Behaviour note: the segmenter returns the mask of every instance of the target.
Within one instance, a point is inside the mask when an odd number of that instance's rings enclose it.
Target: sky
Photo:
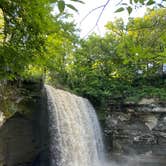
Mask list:
[[[107,7],[105,9],[98,23],[98,27],[97,25],[94,30],[93,28],[95,25],[100,13],[102,9],[100,9],[96,10],[86,17],[87,18],[83,20],[84,17],[93,9],[97,7],[106,3],[108,1],[106,0],[81,0],[85,2],[85,4],[77,3],[72,4],[78,9],[79,13],[73,12],[75,22],[77,23],[77,27],[81,30],[80,32],[81,37],[87,37],[87,36],[89,33],[90,35],[92,28],[94,33],[95,32],[100,35],[102,35],[106,32],[105,25],[108,21],[112,21],[116,18],[122,17],[124,20],[126,24],[128,19],[129,16],[127,12],[128,11],[126,11],[119,13],[115,13],[115,11],[118,7],[117,5],[120,0],[111,0]],[[133,13],[132,11],[131,17],[141,17],[145,14],[146,8],[144,7],[137,10],[136,9]]]

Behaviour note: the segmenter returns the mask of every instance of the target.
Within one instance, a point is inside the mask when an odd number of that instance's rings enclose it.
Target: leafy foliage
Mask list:
[[[48,50],[47,46],[47,42],[50,36],[56,34],[54,37],[57,38],[54,40],[62,40],[61,36],[63,39],[69,37],[69,33],[67,28],[69,28],[69,31],[74,24],[63,21],[69,16],[63,12],[66,6],[74,9],[73,5],[67,4],[61,0],[56,1],[44,0],[35,0],[31,1],[25,0],[22,1],[18,0],[1,0],[0,7],[1,11],[0,16],[0,60],[1,58],[0,66],[0,80],[5,79],[15,79],[26,76],[28,70],[32,68],[32,66],[38,66],[40,69],[44,67],[44,61]],[[51,13],[52,10],[51,3],[53,3],[57,5],[61,13],[53,16]],[[82,3],[83,1],[76,0],[74,1]],[[61,47],[60,45],[57,47]]]
[[[77,93],[89,98],[95,103],[99,105],[105,103],[108,97],[123,97],[127,100],[134,97],[137,98],[150,96],[165,99],[165,72],[163,69],[166,62],[166,25],[165,21],[166,9],[157,9],[149,10],[143,18],[130,19],[126,26],[122,19],[118,19],[113,22],[108,22],[106,26],[108,32],[102,37],[94,34],[85,39],[78,38],[78,32],[75,27],[74,23],[69,21],[70,15],[64,12],[68,8],[77,11],[75,7],[63,0],[35,0],[31,1],[23,0],[1,0],[0,7],[1,11],[0,16],[0,81],[2,82],[6,80],[24,78],[28,78],[32,76],[41,77],[47,81],[59,86],[62,88],[66,87]],[[122,4],[116,13],[126,9],[130,15],[134,5],[153,5],[155,1],[147,0],[131,0],[129,4]],[[55,4],[60,11],[53,15],[51,14],[52,8]],[[83,3],[81,0],[71,0],[71,2],[76,2]]]
[[[125,10],[129,13],[127,14],[131,14],[133,10],[134,9],[139,8],[143,6],[149,7],[153,6],[163,8],[165,8],[166,4],[166,0],[159,1],[157,0],[130,0],[127,4],[125,0],[125,3],[124,0],[120,1],[120,2],[118,6],[121,6],[115,11],[117,12],[121,12]]]
[[[131,99],[135,96],[136,100],[142,97],[155,97],[165,99],[165,80],[164,78],[166,73],[163,70],[163,66],[166,62],[165,50],[166,46],[165,38],[166,34],[165,14],[166,10],[164,9],[159,10],[151,10],[142,18],[131,19],[127,25],[124,24],[122,19],[118,19],[114,22],[109,22],[106,26],[108,30],[107,34],[103,37],[94,34],[85,40],[81,40],[80,45],[73,53],[69,54],[66,60],[64,68],[66,73],[65,78],[62,82],[76,92],[91,99],[96,104],[100,104],[105,103],[108,97],[122,97],[126,100]]]

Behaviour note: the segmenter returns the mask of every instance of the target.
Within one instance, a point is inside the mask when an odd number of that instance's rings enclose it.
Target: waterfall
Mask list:
[[[50,141],[51,165],[52,166],[103,166],[102,161],[104,156],[102,139],[100,127],[97,118],[95,111],[93,107],[87,99],[77,96],[65,91],[53,88],[53,87],[46,85],[45,87],[46,89],[48,100],[49,119]]]

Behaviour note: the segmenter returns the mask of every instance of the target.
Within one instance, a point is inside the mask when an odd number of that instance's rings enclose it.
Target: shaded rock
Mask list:
[[[35,158],[39,152],[39,142],[36,140],[33,127],[33,121],[29,120],[17,113],[13,116],[13,117],[7,120],[5,124],[1,127],[0,132],[0,159],[2,164],[3,162],[3,165],[11,166],[18,165],[31,165],[32,162]]]

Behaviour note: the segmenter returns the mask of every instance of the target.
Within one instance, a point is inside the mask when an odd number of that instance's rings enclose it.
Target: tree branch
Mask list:
[[[90,14],[99,9],[103,7],[104,7],[104,5],[100,5],[102,6],[99,6],[93,9],[86,14],[80,22],[81,25],[82,23]]]
[[[93,9],[82,19],[81,23],[92,13],[97,10],[102,8],[102,9],[99,15],[95,24],[91,30],[84,36],[84,38],[88,36],[92,31],[93,33],[93,30],[97,27],[100,20],[106,7],[107,7],[110,1],[111,0],[107,0],[106,3]]]

